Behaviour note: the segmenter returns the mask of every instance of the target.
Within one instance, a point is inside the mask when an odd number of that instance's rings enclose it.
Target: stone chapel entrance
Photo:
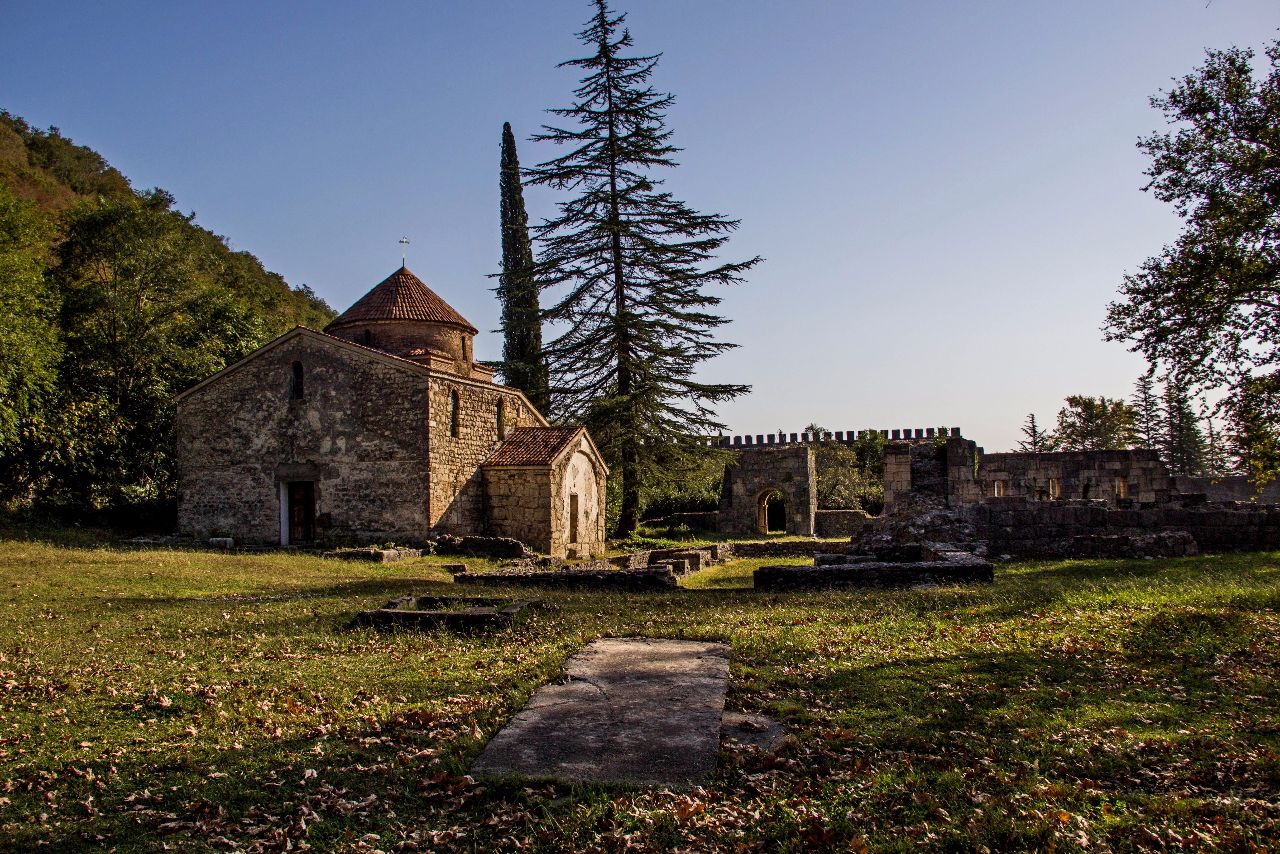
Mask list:
[[[296,481],[287,483],[287,508],[288,532],[287,537],[289,545],[311,543],[315,538],[315,490],[313,481]]]

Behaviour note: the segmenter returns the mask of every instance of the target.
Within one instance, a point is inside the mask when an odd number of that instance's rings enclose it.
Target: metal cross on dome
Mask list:
[[[402,267],[406,265],[407,246],[411,243],[407,236],[402,236],[398,241],[402,248]]]

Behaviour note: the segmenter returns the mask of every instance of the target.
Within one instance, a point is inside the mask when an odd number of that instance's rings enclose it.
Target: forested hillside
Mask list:
[[[173,498],[173,396],[298,323],[320,329],[334,313],[306,287],[292,288],[250,253],[229,249],[227,239],[203,228],[176,209],[173,197],[159,188],[141,192],[91,148],[74,144],[54,127],[44,132],[5,112],[0,112],[0,500],[8,510],[33,509],[85,514],[106,512],[117,518],[160,524]]]

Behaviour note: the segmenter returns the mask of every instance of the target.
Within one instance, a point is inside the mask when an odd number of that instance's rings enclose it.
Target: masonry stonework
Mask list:
[[[726,468],[720,501],[719,527],[722,532],[751,534],[766,533],[765,504],[767,497],[774,492],[782,493],[786,515],[786,533],[804,536],[814,535],[814,519],[817,508],[817,496],[814,452],[810,446],[802,444],[777,447],[754,447],[737,449],[734,460]]]
[[[504,387],[445,376],[432,376],[429,380],[429,456],[431,504],[431,527],[443,532],[459,535],[483,531],[486,521],[484,489],[479,468],[499,444],[498,414],[501,403],[503,422],[502,435],[517,427],[546,426],[544,422],[518,393]],[[457,430],[453,430],[455,394],[457,402]]]
[[[281,542],[281,489],[291,482],[313,482],[315,538],[334,543],[421,538],[428,528],[427,386],[413,365],[397,365],[344,347],[331,346],[313,334],[290,334],[225,376],[179,401],[177,416],[180,531],[201,537],[228,536],[249,544]],[[293,394],[294,364],[301,366],[303,388],[300,400]]]
[[[180,532],[202,538],[217,536],[248,544],[320,545],[419,542],[437,534],[511,536],[552,555],[603,552],[606,467],[583,428],[551,428],[520,392],[491,382],[492,370],[475,362],[471,347],[475,329],[404,267],[375,287],[321,333],[299,327],[179,396],[176,409]],[[503,470],[502,459],[511,460],[512,436],[519,436],[526,470]]]

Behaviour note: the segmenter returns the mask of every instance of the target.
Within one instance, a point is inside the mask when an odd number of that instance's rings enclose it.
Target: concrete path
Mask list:
[[[525,707],[488,744],[470,771],[475,776],[517,776],[591,782],[679,786],[697,784],[712,770],[719,743],[728,673],[728,646],[719,643],[636,638],[596,640],[566,661],[563,680],[540,687]]]

